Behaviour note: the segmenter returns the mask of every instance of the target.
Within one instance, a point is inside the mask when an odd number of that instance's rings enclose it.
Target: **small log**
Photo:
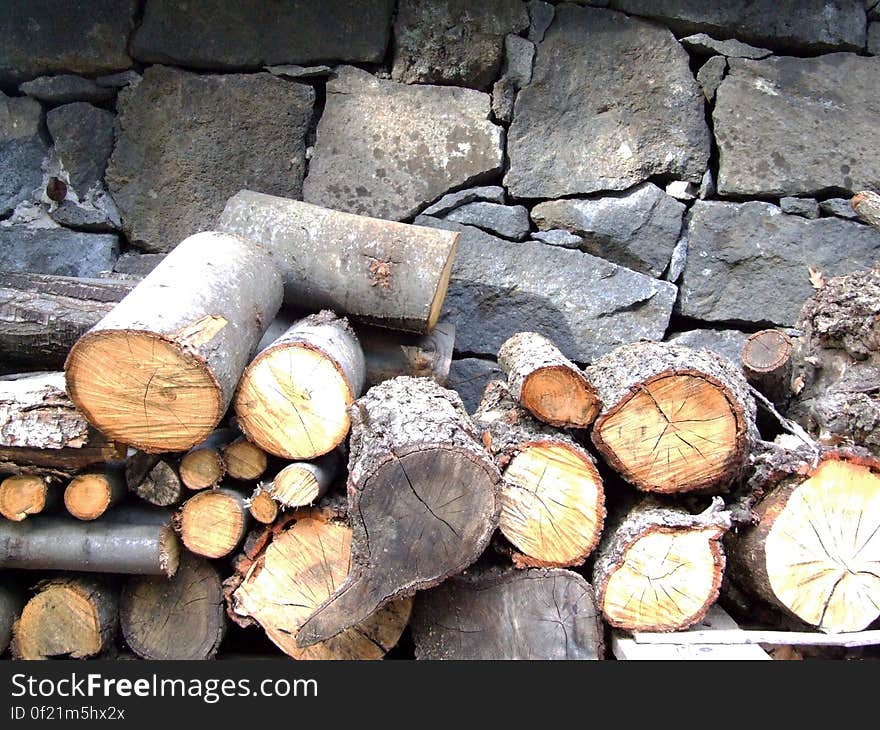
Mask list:
[[[68,518],[42,517],[21,522],[0,521],[0,568],[13,568],[35,570],[53,570],[174,576],[179,561],[180,545],[165,515],[140,509],[131,511],[122,515],[109,514],[93,522],[81,522]]]
[[[629,482],[642,491],[665,493],[725,490],[738,479],[746,465],[751,446],[757,437],[755,422],[756,408],[747,383],[739,369],[717,354],[670,343],[638,342],[620,347],[598,359],[588,370],[588,376],[600,395],[603,410],[593,426],[592,440],[606,461]]]
[[[80,659],[98,655],[111,649],[116,636],[118,624],[118,600],[116,592],[105,582],[83,576],[45,580],[36,586],[37,594],[28,601],[13,629],[12,654],[19,659],[47,659],[61,657]]]
[[[327,492],[342,467],[342,456],[338,449],[312,462],[294,462],[281,469],[270,484],[265,486],[273,500],[283,507],[297,507],[311,505]]]
[[[535,332],[519,332],[503,343],[498,353],[498,364],[507,377],[507,385],[513,397],[538,420],[556,427],[587,428],[598,414],[600,405],[595,389],[581,370],[563,355],[549,339]]]
[[[350,575],[303,625],[296,639],[301,648],[329,639],[363,620],[389,602],[433,586],[462,571],[479,557],[499,523],[498,468],[484,449],[458,395],[425,378],[398,377],[374,387],[351,408],[353,424],[350,446],[348,492],[353,534]]]
[[[580,565],[594,549],[601,534],[605,513],[602,480],[589,453],[562,431],[553,429],[537,421],[514,400],[506,384],[495,380],[487,386],[481,405],[473,417],[483,432],[483,442],[502,471],[500,531],[521,554],[514,554],[514,562],[520,567],[558,567]]]
[[[69,350],[78,338],[110,312],[115,304],[130,292],[136,282],[110,279],[86,279],[17,272],[0,272],[0,360],[20,366],[38,366],[42,368],[61,369]]]
[[[219,230],[243,236],[264,246],[272,255],[284,278],[284,298],[287,306],[313,311],[319,308],[332,310],[368,324],[421,333],[432,331],[438,319],[445,297],[459,238],[458,233],[382,220],[324,208],[302,202],[244,190],[229,199],[218,223]]]
[[[786,410],[791,393],[792,361],[793,344],[791,338],[780,330],[766,329],[750,335],[743,346],[742,363],[744,374],[749,382],[780,409]]]
[[[183,498],[184,490],[177,467],[173,462],[158,455],[132,450],[126,462],[125,475],[129,490],[133,492],[142,499],[153,505],[161,507],[168,507],[178,504]]]
[[[57,502],[58,490],[51,487],[51,481],[48,477],[31,474],[9,476],[0,483],[0,515],[7,520],[19,522],[31,515],[40,514],[49,508],[53,502]]]
[[[76,408],[66,394],[63,373],[52,372],[11,376],[0,378],[0,473],[39,473],[60,476],[66,476],[94,464],[124,458],[125,447],[113,442],[90,426],[84,417]]]
[[[185,239],[106,316],[72,347],[65,366],[68,390],[72,400],[94,426],[113,438],[151,453],[186,450],[206,439],[219,422],[232,398],[234,389],[256,343],[280,306],[282,281],[271,259],[263,250],[236,237],[214,232],[203,232]]]
[[[217,429],[205,441],[189,450],[181,459],[179,467],[179,474],[182,482],[188,489],[196,491],[218,485],[226,473],[226,464],[222,454],[222,449],[234,439],[234,433],[229,429]]]
[[[5,579],[3,584],[0,584],[0,655],[4,654],[9,646],[12,635],[13,625],[20,615],[24,602],[24,592],[13,582]]]
[[[175,518],[175,525],[186,548],[195,554],[210,558],[219,558],[228,555],[240,544],[247,530],[249,514],[245,495],[239,490],[229,487],[223,487],[216,489],[200,492],[184,502]]]
[[[214,658],[225,635],[227,623],[220,575],[215,567],[206,560],[184,553],[177,572],[171,580],[151,577],[135,577],[128,580],[122,591],[119,614],[122,633],[128,646],[140,657],[151,660],[201,660]]]
[[[417,660],[595,660],[604,658],[603,628],[592,587],[579,575],[571,571],[555,569],[497,569],[471,570],[417,596],[411,623]]]
[[[244,373],[237,389],[234,404],[238,426],[250,440],[273,455],[290,459],[311,459],[329,452],[344,440],[351,428],[347,409],[362,392],[365,380],[363,353],[356,336],[345,319],[338,319],[332,312],[324,311],[296,322],[266,349],[257,354]]]
[[[230,478],[242,481],[253,481],[258,479],[265,473],[268,463],[267,453],[242,436],[223,447],[221,451],[227,474]]]
[[[128,491],[123,469],[119,468],[108,468],[100,472],[95,471],[77,475],[68,485],[64,492],[64,503],[67,510],[72,516],[84,521],[94,520],[103,515],[109,508],[122,500],[126,495]]]
[[[880,230],[880,195],[872,191],[860,191],[851,199],[851,206],[863,221]]]
[[[294,511],[287,520],[283,530],[279,530],[267,545],[263,546],[252,561],[247,561],[229,587],[229,612],[235,620],[244,625],[259,624],[271,641],[287,654],[296,659],[331,660],[356,660],[379,659],[397,643],[409,619],[413,599],[405,598],[392,602],[360,623],[327,640],[303,649],[295,642],[301,626],[317,607],[325,601],[336,587],[344,583],[349,573],[352,531],[333,509],[312,508]]]
[[[829,633],[851,632],[865,629],[880,616],[880,579],[877,568],[880,558],[880,460],[841,451],[824,450],[816,463],[815,453],[807,449],[800,451],[777,449],[760,456],[748,487],[763,495],[752,511],[752,522],[729,534],[727,544],[733,581],[739,586],[806,623]]]
[[[680,631],[700,621],[718,597],[726,561],[720,540],[730,525],[730,514],[724,511],[719,497],[702,514],[692,515],[679,507],[663,507],[649,499],[644,500],[618,518],[606,531],[598,548],[593,573],[593,583],[599,606],[607,622],[613,626],[631,631]]]
[[[262,485],[258,485],[249,500],[248,505],[248,510],[251,516],[258,522],[262,524],[271,524],[277,518],[279,510],[279,505],[265,489]]]

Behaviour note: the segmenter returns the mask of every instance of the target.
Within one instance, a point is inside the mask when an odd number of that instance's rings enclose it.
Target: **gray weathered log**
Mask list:
[[[880,195],[872,191],[860,191],[851,200],[852,207],[861,219],[880,231]]]
[[[791,393],[792,359],[793,344],[790,337],[780,330],[762,330],[753,334],[747,339],[742,352],[742,361],[743,371],[748,381],[759,391],[784,412],[787,408]]]
[[[129,490],[148,503],[160,507],[170,507],[180,502],[185,494],[176,463],[169,458],[158,455],[132,450],[126,461],[125,475]]]

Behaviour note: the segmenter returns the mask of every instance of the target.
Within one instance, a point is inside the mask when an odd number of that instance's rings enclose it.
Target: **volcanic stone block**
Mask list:
[[[62,74],[55,76],[42,76],[20,85],[19,90],[30,97],[43,102],[53,104],[67,104],[74,101],[95,102],[99,103],[114,98],[116,94],[116,88],[99,85],[96,81],[72,74]]]
[[[741,358],[743,347],[748,336],[745,332],[733,329],[718,330],[714,329],[695,329],[677,333],[667,338],[668,342],[686,346],[696,349],[708,349],[726,358],[737,367],[741,367]]]
[[[40,135],[40,126],[42,113],[39,103],[29,98],[8,97],[0,92],[0,217],[9,214],[17,204],[30,198],[42,180],[42,164],[48,149],[47,145]]]
[[[119,251],[119,242],[117,236],[112,234],[93,234],[78,232],[64,228],[33,228],[22,225],[0,226],[0,270],[37,273],[76,277],[95,277],[102,272],[111,272]]]
[[[114,114],[85,102],[76,102],[54,108],[47,113],[47,126],[54,142],[55,153],[69,176],[68,184],[81,196],[103,180],[108,159],[113,149],[114,137]]]
[[[479,406],[487,384],[494,380],[503,379],[505,376],[495,361],[481,358],[463,358],[452,361],[446,386],[456,391],[460,395],[468,413],[473,414]]]

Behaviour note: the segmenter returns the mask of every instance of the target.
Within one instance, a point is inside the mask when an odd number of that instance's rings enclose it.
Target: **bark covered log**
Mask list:
[[[330,638],[360,622],[391,601],[437,584],[474,562],[486,546],[499,522],[498,469],[483,447],[458,395],[427,379],[399,377],[374,387],[351,408],[353,427],[350,445],[348,492],[352,527],[351,574],[302,626],[296,641],[302,648]]]
[[[33,515],[40,514],[58,503],[59,488],[53,488],[50,478],[44,476],[32,474],[24,474],[7,477],[0,482],[0,516],[8,520],[19,522]]]
[[[287,459],[310,459],[328,453],[344,440],[350,428],[350,419],[346,409],[361,395],[365,380],[364,354],[354,332],[345,319],[339,319],[332,312],[324,311],[298,321],[270,345],[254,357],[239,382],[234,403],[238,425],[249,439],[270,453]]]
[[[64,492],[64,503],[68,512],[76,518],[85,521],[94,520],[101,516],[112,506],[122,501],[128,492],[124,471],[121,466],[115,468],[109,467],[99,471],[92,471],[80,474],[73,478],[67,486]]]
[[[783,331],[768,329],[750,335],[745,342],[742,353],[742,364],[744,373],[748,381],[759,391],[784,412],[787,408],[791,394],[793,342]]]
[[[620,347],[600,358],[586,370],[600,397],[603,411],[593,425],[592,440],[610,465],[638,489],[651,492],[723,491],[741,476],[751,447],[757,437],[755,424],[756,408],[747,383],[739,369],[715,353],[667,343],[639,342]]]
[[[538,420],[557,427],[587,428],[598,414],[600,404],[595,390],[585,375],[576,365],[566,358],[550,340],[535,332],[520,332],[507,340],[500,348],[498,354],[498,363],[508,379],[507,384],[513,397]]]
[[[159,507],[168,507],[178,504],[184,496],[184,488],[175,462],[160,455],[133,450],[127,458],[125,470],[126,479],[129,489],[146,502]]]
[[[702,514],[692,515],[680,508],[664,507],[647,498],[622,515],[607,528],[597,552],[592,581],[600,609],[610,625],[632,631],[676,631],[684,629],[701,620],[718,596],[725,566],[725,559],[721,539],[730,525],[730,514],[724,510],[719,498]]]
[[[74,345],[65,365],[69,395],[93,425],[113,438],[151,453],[185,450],[204,440],[220,421],[233,396],[234,388],[255,346],[281,305],[281,279],[271,259],[261,248],[236,237],[216,232],[203,232],[185,239],[104,318]]]
[[[210,558],[221,558],[233,552],[243,539],[247,531],[249,520],[246,495],[240,490],[232,487],[223,487],[199,492],[184,503],[175,517],[175,526],[185,547],[195,554]]]
[[[499,380],[488,385],[474,419],[483,432],[483,442],[502,472],[500,531],[519,553],[512,556],[518,566],[561,567],[581,564],[594,549],[601,534],[605,513],[602,480],[589,453],[563,431],[554,429],[539,422],[515,402],[506,385]]]
[[[214,657],[225,635],[227,623],[220,575],[214,566],[206,560],[185,553],[181,558],[179,569],[173,578],[138,577],[129,579],[123,588],[120,604],[120,624],[125,641],[138,656],[152,660],[178,660],[209,659]]]
[[[431,331],[436,323],[446,294],[459,234],[336,211],[301,202],[244,190],[229,199],[218,223],[218,229],[258,242],[271,253],[284,277],[286,305],[312,311],[318,308],[329,309],[369,324],[422,333]]]
[[[417,658],[431,660],[595,660],[604,658],[603,628],[592,587],[578,573],[557,569],[522,569],[473,569],[417,596],[411,623]]]

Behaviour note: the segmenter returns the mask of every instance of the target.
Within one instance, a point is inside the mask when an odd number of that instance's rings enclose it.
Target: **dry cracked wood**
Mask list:
[[[327,492],[343,465],[342,453],[337,449],[311,462],[294,462],[282,468],[271,482],[265,485],[265,489],[274,501],[284,508],[306,506],[314,503]]]
[[[179,474],[177,464],[168,457],[132,450],[126,461],[125,474],[129,490],[148,503],[161,507],[168,507],[178,504],[184,496],[184,489]]]
[[[246,496],[242,490],[228,486],[199,492],[184,503],[175,517],[175,525],[186,548],[195,554],[210,558],[219,558],[230,554],[242,541],[248,528],[249,516]]]
[[[77,475],[70,482],[64,491],[64,503],[67,510],[70,514],[80,520],[87,521],[95,520],[101,516],[112,506],[119,503],[126,495],[128,491],[123,469],[109,467],[99,471],[91,471]]]
[[[742,364],[744,373],[748,381],[759,391],[778,407],[784,411],[787,407],[791,394],[792,362],[793,343],[790,337],[780,330],[766,329],[750,335],[745,342],[742,353]]]
[[[26,519],[31,515],[40,514],[58,502],[58,488],[53,488],[50,479],[44,476],[32,474],[24,474],[7,477],[0,482],[0,516],[8,520],[18,522]]]

